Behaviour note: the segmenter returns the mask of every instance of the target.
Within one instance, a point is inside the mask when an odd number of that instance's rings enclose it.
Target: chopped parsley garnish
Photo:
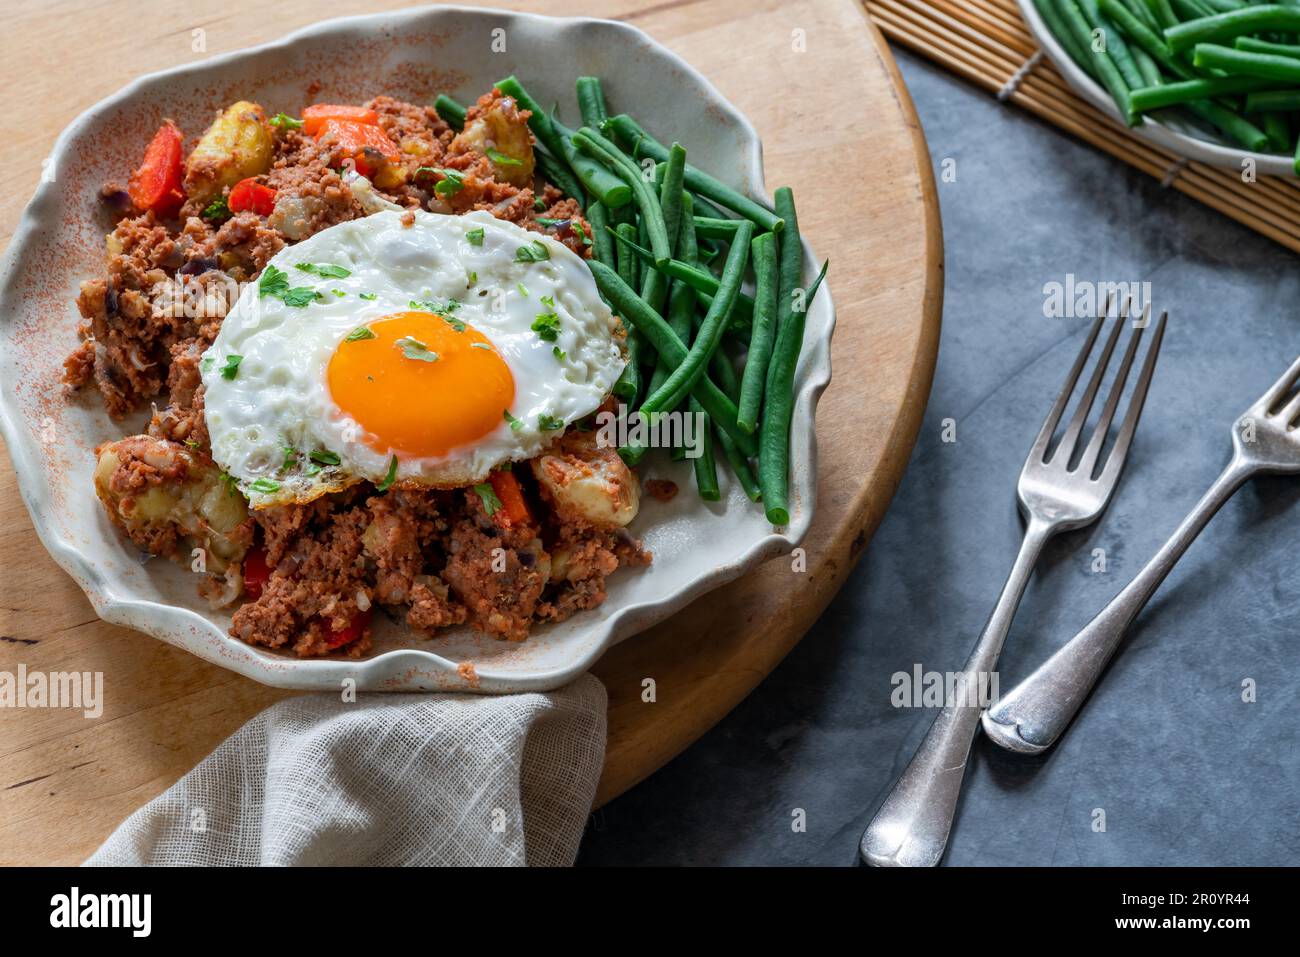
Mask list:
[[[363,292],[358,295],[362,300],[371,301],[377,299],[377,294],[369,292]]]
[[[472,285],[476,283],[478,278],[476,271],[470,271],[467,276],[467,285]]]
[[[218,196],[201,213],[202,217],[206,220],[214,222],[228,218],[231,214],[227,199],[223,196]]]
[[[280,112],[270,119],[269,123],[274,127],[285,129],[300,129],[303,125],[303,121],[289,116],[282,112]]]
[[[521,282],[517,282],[517,289],[523,297],[528,298],[529,296],[529,292],[526,286]]]
[[[396,455],[393,455],[390,460],[389,467],[386,476],[382,482],[376,487],[378,492],[385,492],[392,486],[396,478],[398,464]]]
[[[341,298],[346,297],[346,292],[342,290],[336,289],[332,289],[331,291],[336,297]]]
[[[312,461],[322,465],[331,466],[338,466],[341,460],[339,454],[326,450],[315,450],[309,453],[309,457]]]
[[[539,196],[535,196],[534,201],[534,207],[535,211],[544,211],[547,207],[546,202]]]
[[[521,160],[512,157],[493,148],[489,147],[486,151],[486,157],[498,166],[512,166],[521,165]]]
[[[503,411],[504,420],[509,424],[512,431],[517,431],[522,428],[523,422],[510,414],[508,410]]]
[[[222,377],[228,380],[232,380],[236,378],[237,372],[243,357],[240,355],[227,355],[225,363],[220,370]]]
[[[553,296],[548,295],[540,296],[540,301],[549,308],[554,309],[555,305]]]
[[[554,431],[562,429],[566,426],[563,419],[549,416],[545,414],[541,414],[538,418],[538,426],[543,431]]]
[[[294,307],[303,307],[322,297],[316,290],[306,287],[290,287],[287,274],[273,265],[268,265],[258,280],[258,292],[261,297],[271,297],[280,299],[288,305]]]
[[[345,337],[345,342],[352,342],[377,338],[377,336],[369,327],[361,326],[354,330]]]
[[[237,481],[232,475],[223,471],[219,473],[218,479],[226,486],[228,492],[232,494],[240,494]]]
[[[480,498],[487,516],[491,517],[504,506],[496,495],[490,483],[481,483],[472,487]]]
[[[491,351],[492,348],[490,344],[481,342],[475,342],[471,343],[471,348],[477,348],[483,350]]]
[[[465,235],[466,240],[473,246],[482,246],[485,236],[485,232],[482,227],[478,227],[468,231]]]
[[[533,321],[531,328],[542,340],[553,342],[558,338],[560,327],[560,318],[554,311],[540,314]]]
[[[209,355],[204,357],[200,363],[202,371],[210,371],[214,364],[214,357]]]
[[[567,353],[562,350],[557,346],[554,346],[552,351],[555,358],[560,361],[564,361],[567,357]]]
[[[518,247],[515,256],[515,262],[537,262],[550,260],[550,251],[541,240],[534,240],[529,245]]]
[[[281,468],[286,471],[291,468],[297,463],[298,453],[294,448],[285,446],[284,449],[284,457]]]
[[[464,188],[463,175],[460,171],[442,168],[421,166],[417,169],[415,173],[431,172],[444,177],[434,185],[434,193],[445,198],[453,196]]]
[[[341,266],[330,264],[296,263],[296,269],[316,275],[322,278],[346,278],[351,275],[351,271]]]
[[[410,336],[404,336],[394,343],[395,347],[400,348],[405,358],[426,362],[436,362],[440,358],[438,353],[431,351],[425,343]]]
[[[457,332],[464,332],[466,328],[466,324],[463,321],[447,315],[444,315],[440,317]]]
[[[584,245],[592,245],[592,240],[582,225],[580,221],[575,220],[571,222],[571,228],[579,237]]]
[[[540,217],[536,217],[535,222],[546,227],[551,227],[568,221],[566,220],[552,218]]]
[[[195,440],[189,439],[184,441],[188,447],[197,449],[201,447],[201,443]]]
[[[255,491],[265,493],[272,493],[280,490],[281,486],[280,483],[264,478],[258,478],[249,485]]]
[[[429,312],[440,315],[450,323],[455,324],[460,320],[453,320],[445,314],[459,310],[461,304],[458,300],[449,299],[442,303],[432,300],[417,300],[411,299],[408,304],[411,309]]]

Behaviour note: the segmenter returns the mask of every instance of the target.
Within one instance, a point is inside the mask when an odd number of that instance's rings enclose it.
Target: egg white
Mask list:
[[[248,284],[224,320],[218,336],[202,360],[206,418],[214,460],[235,479],[254,507],[305,501],[365,479],[379,484],[387,478],[393,451],[371,447],[361,426],[337,406],[329,392],[326,367],[339,343],[357,327],[387,315],[410,310],[412,301],[458,302],[453,315],[484,334],[509,367],[516,385],[510,412],[517,426],[504,419],[494,431],[437,459],[399,456],[395,480],[447,488],[480,482],[500,463],[534,457],[561,433],[540,428],[542,416],[570,423],[593,412],[610,392],[625,363],[616,320],[601,298],[584,260],[557,241],[480,212],[453,216],[416,211],[413,225],[402,225],[400,212],[386,211],[330,227],[278,253],[269,263],[286,273],[290,287],[312,287],[325,297],[301,308],[259,293],[258,283]],[[540,301],[551,296],[561,324],[557,341],[545,341],[529,328],[538,314],[551,308]],[[338,265],[351,272],[346,278],[325,278],[296,268],[299,263]],[[541,261],[516,261],[518,249],[541,241],[551,257]],[[311,461],[312,452],[336,454],[338,466]],[[482,228],[482,245],[471,244],[466,233]],[[225,371],[232,356],[241,356],[232,378]],[[411,401],[437,401],[437,396],[411,396]]]

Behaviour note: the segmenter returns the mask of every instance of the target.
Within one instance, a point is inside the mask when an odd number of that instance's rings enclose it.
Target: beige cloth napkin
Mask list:
[[[595,677],[586,675],[559,691],[502,696],[362,694],[354,704],[323,694],[285,699],[252,719],[168,790],[132,814],[87,861],[88,865],[570,865],[574,861],[602,768],[606,734],[606,691]]]

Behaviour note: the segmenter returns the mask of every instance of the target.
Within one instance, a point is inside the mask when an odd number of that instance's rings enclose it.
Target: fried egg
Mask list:
[[[307,501],[358,482],[455,487],[481,482],[496,466],[537,456],[569,424],[595,411],[608,396],[625,363],[618,322],[604,303],[583,260],[557,241],[481,212],[452,216],[416,211],[410,226],[393,210],[325,229],[274,256],[257,282],[245,287],[201,361],[206,419],[214,458],[256,507]]]

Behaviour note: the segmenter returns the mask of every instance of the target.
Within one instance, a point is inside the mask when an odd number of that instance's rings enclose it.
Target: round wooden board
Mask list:
[[[830,281],[839,315],[833,350],[834,379],[818,407],[819,488],[816,519],[805,543],[804,571],[784,557],[703,598],[667,622],[614,648],[594,669],[609,690],[609,740],[598,804],[623,792],[671,759],[733,708],[793,647],[833,596],[874,532],[906,466],[928,395],[938,341],[942,293],[942,241],[929,159],[920,126],[884,41],[854,0],[529,1],[511,6],[550,14],[603,16],[633,23],[693,63],[753,122],[764,140],[768,183],[795,186],[804,236],[834,263]],[[78,864],[133,810],[163,790],[251,716],[284,696],[145,636],[100,622],[80,590],[46,555],[31,526],[6,456],[0,456],[0,670],[104,671],[104,715],[89,721],[79,711],[0,709],[0,864]],[[0,81],[25,89],[0,150],[13,187],[0,196],[0,240],[7,243],[57,133],[81,110],[145,72],[259,43],[324,18],[402,6],[402,2],[204,0],[183,5],[107,0],[91,17],[50,17],[36,7],[19,8],[0,40]],[[655,701],[642,701],[644,680],[655,680]]]

